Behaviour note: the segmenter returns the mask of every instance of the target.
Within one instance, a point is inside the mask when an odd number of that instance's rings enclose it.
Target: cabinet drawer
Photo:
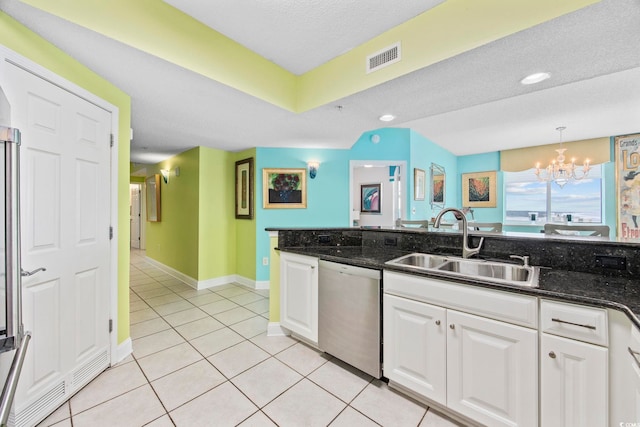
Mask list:
[[[608,346],[608,320],[606,310],[552,301],[541,300],[541,323],[540,328],[542,332],[578,340],[604,346]]]
[[[523,295],[452,282],[392,272],[385,270],[383,284],[385,293],[431,303],[444,307],[457,309],[461,311],[532,328],[537,328],[537,298]]]

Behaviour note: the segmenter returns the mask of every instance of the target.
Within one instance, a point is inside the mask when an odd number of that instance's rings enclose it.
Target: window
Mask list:
[[[600,165],[593,165],[587,178],[577,181],[571,181],[561,188],[556,183],[538,181],[533,168],[522,172],[504,172],[505,192],[505,223],[531,223],[531,217],[534,213],[538,223],[567,221],[570,215],[571,221],[577,223],[602,223],[602,169]]]

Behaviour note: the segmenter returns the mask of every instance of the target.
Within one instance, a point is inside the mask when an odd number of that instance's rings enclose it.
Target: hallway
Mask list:
[[[384,383],[354,369],[289,337],[266,337],[269,311],[268,291],[253,290],[236,284],[197,291],[146,262],[143,251],[131,250],[130,319],[134,353],[117,365],[109,368],[44,421],[39,426],[73,427],[96,426],[271,426],[410,426],[453,427],[457,425],[425,407],[390,390]]]

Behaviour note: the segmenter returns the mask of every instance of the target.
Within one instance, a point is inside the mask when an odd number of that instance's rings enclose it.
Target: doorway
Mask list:
[[[141,209],[141,205],[142,183],[131,183],[130,186],[130,248],[141,249],[141,228],[142,224]]]
[[[356,225],[368,227],[394,227],[397,219],[402,218],[402,213],[406,206],[406,197],[407,191],[406,184],[406,162],[391,160],[351,160],[350,165],[350,206],[351,210],[350,219],[350,225]],[[370,184],[380,184],[379,204],[379,212],[368,212],[362,209],[361,202],[363,184],[366,186]]]

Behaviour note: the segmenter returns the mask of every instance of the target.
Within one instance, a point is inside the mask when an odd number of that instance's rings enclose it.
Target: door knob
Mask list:
[[[31,271],[26,271],[22,269],[21,270],[21,275],[22,277],[26,277],[34,275],[41,271],[46,271],[46,268],[42,267],[41,267]]]

